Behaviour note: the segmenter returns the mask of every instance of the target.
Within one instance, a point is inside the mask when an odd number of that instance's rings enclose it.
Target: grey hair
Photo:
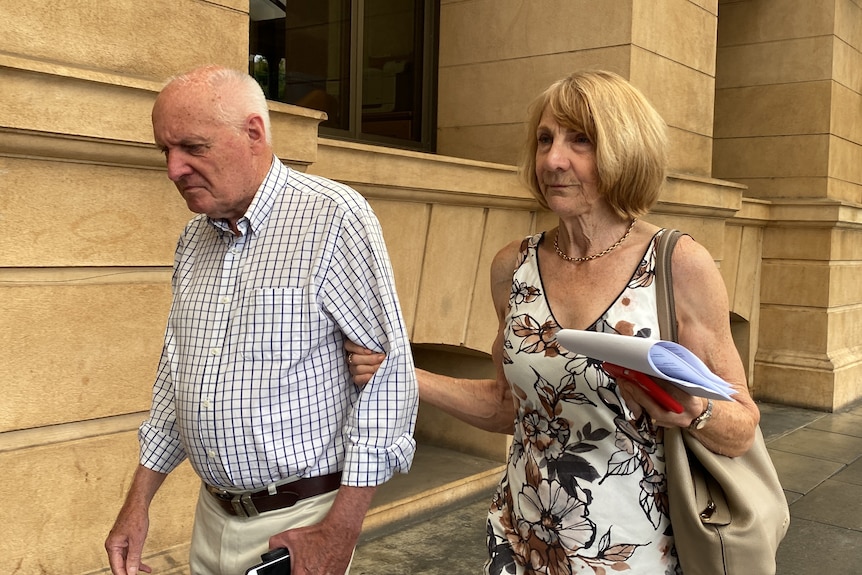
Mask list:
[[[202,83],[209,87],[213,93],[219,96],[215,102],[215,111],[218,119],[226,125],[232,125],[239,129],[250,114],[259,115],[263,120],[266,140],[268,144],[272,145],[272,134],[269,110],[265,95],[257,81],[247,73],[229,68],[211,65],[198,68],[172,78],[167,84],[183,84]]]

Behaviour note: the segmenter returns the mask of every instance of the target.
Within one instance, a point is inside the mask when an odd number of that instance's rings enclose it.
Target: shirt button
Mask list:
[[[208,409],[211,407],[211,403],[209,399],[204,399],[202,402],[203,407],[207,409]]]
[[[231,299],[231,298],[227,296],[224,296],[219,299],[220,303],[225,304],[226,304],[230,303]]]
[[[210,355],[214,356],[218,356],[220,353],[220,348],[214,347],[210,349]]]
[[[217,452],[214,450],[209,450],[207,453],[210,458],[215,459],[217,456]]]

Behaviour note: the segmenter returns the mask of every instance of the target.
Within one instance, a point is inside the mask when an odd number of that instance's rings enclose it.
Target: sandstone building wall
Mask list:
[[[650,221],[687,230],[711,251],[728,287],[735,339],[745,362],[752,392],[758,399],[835,411],[862,397],[860,342],[862,234],[862,7],[853,0],[744,0],[440,0],[438,155],[426,154],[319,138],[320,112],[272,102],[276,153],[294,167],[349,183],[369,198],[382,222],[418,363],[476,374],[484,369],[497,325],[487,288],[489,262],[498,248],[510,240],[555,225],[516,182],[515,168],[526,105],[540,89],[575,67],[607,67],[631,79],[653,101],[670,126],[673,148],[670,180]],[[149,110],[160,86],[172,74],[209,61],[242,69],[247,65],[248,0],[58,0],[35,8],[27,2],[0,5],[0,220],[7,229],[0,253],[0,469],[4,470],[0,573],[95,574],[108,569],[102,543],[131,480],[137,453],[136,429],[146,413],[169,300],[170,268],[177,234],[190,216],[165,174],[163,160],[152,144]],[[166,483],[153,506],[147,556],[159,573],[182,573],[198,482],[186,463]],[[421,441],[462,447],[491,458],[504,458],[504,441],[456,426],[440,414],[424,410],[417,434]]]

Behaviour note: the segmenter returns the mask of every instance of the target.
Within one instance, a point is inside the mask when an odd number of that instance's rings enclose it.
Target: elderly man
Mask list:
[[[149,417],[140,427],[141,458],[125,502],[105,544],[114,575],[151,571],[141,560],[150,503],[168,473],[187,457],[202,481],[191,544],[190,565],[193,574],[237,575],[256,563],[269,548],[288,547],[294,573],[340,574],[347,571],[366,511],[377,486],[410,467],[415,447],[413,434],[418,398],[411,355],[381,230],[371,208],[358,193],[342,184],[290,170],[273,155],[267,104],[258,84],[245,73],[208,65],[171,80],[158,95],[152,114],[155,141],[165,156],[168,174],[191,210],[198,214],[185,228],[177,245],[172,281],[173,296]],[[360,391],[351,383],[344,346],[346,339],[385,353],[387,360],[373,380]]]

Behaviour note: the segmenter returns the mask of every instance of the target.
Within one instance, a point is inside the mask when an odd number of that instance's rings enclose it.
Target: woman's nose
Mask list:
[[[567,166],[568,162],[562,145],[555,142],[550,146],[545,154],[544,163],[545,168],[550,170],[565,169]]]

